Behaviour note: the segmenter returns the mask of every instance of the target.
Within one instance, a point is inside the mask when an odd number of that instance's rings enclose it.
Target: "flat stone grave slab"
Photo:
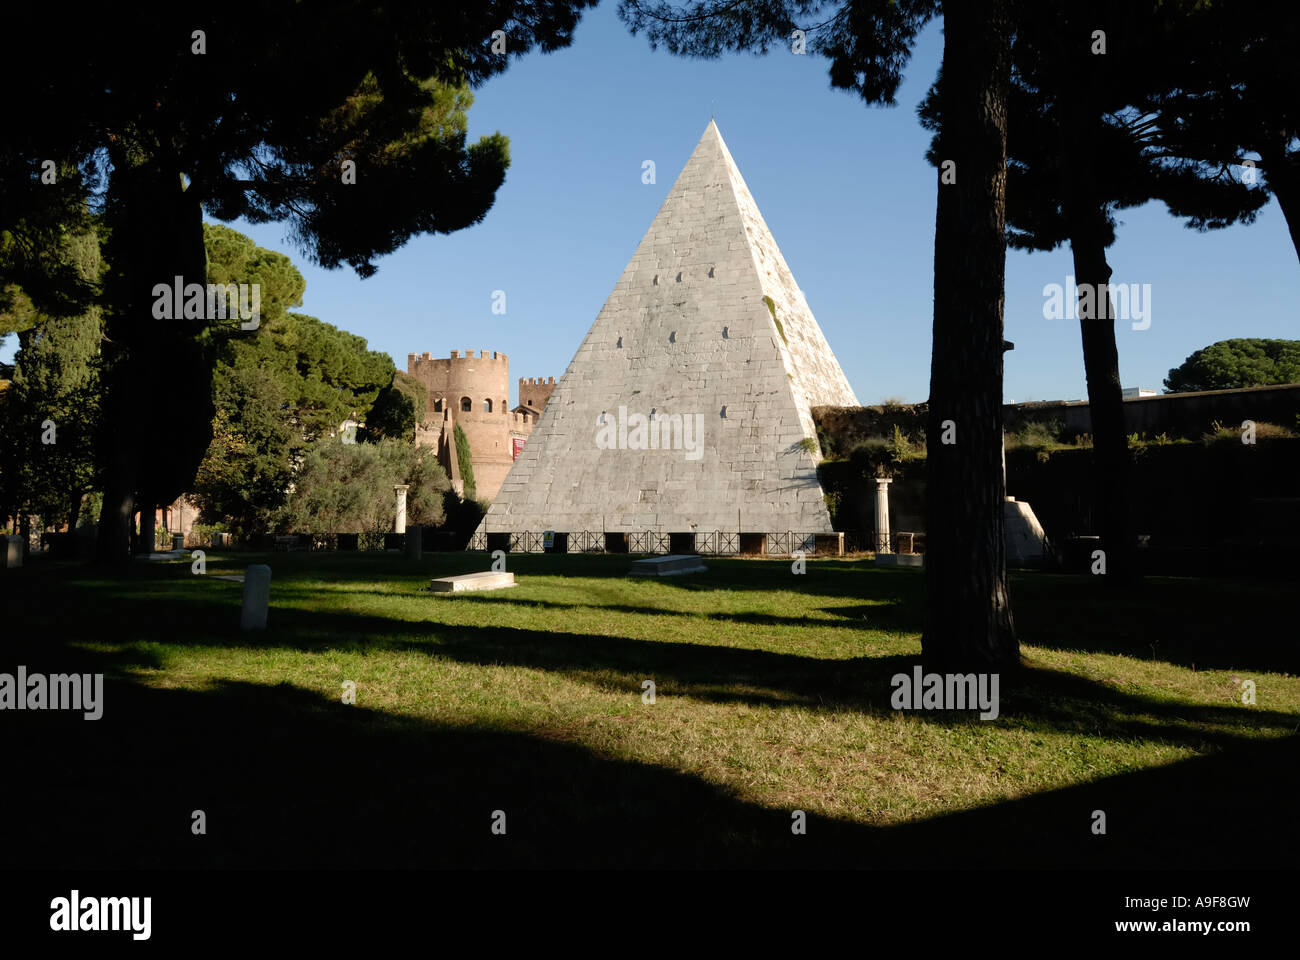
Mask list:
[[[632,562],[629,576],[667,576],[682,575],[707,571],[700,556],[687,554],[672,554],[660,557],[653,557]]]
[[[243,583],[245,579],[245,575],[213,575],[211,579]]]
[[[433,579],[430,584],[429,591],[437,593],[446,593],[491,590],[516,586],[514,573],[485,571],[481,572]]]
[[[162,552],[153,552],[146,555],[142,555],[142,558],[154,562],[164,562],[189,557],[188,553],[182,550],[174,550]]]
[[[913,567],[923,567],[923,554],[877,553],[875,558],[876,566]]]

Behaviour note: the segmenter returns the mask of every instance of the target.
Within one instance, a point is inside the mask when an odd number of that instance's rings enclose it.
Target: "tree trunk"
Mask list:
[[[1269,189],[1277,200],[1285,219],[1293,246],[1300,259],[1300,176],[1295,165],[1287,161],[1284,142],[1280,149],[1267,148],[1260,151],[1261,161],[1263,165]]]
[[[940,91],[944,120],[940,158],[956,162],[955,182],[938,186],[935,249],[935,296],[927,455],[927,549],[925,567],[926,607],[922,649],[927,665],[958,670],[1014,667],[1020,661],[1006,582],[1002,456],[1003,310],[1005,253],[1006,102],[1009,73],[1010,28],[1004,0],[944,4],[944,56]]]
[[[1093,440],[1094,496],[1107,584],[1129,584],[1136,578],[1135,543],[1131,528],[1128,492],[1130,461],[1115,329],[1114,306],[1107,287],[1112,273],[1104,251],[1113,234],[1095,184],[1095,164],[1107,162],[1098,156],[1089,135],[1100,124],[1100,111],[1088,102],[1092,87],[1087,78],[1096,57],[1089,57],[1063,80],[1059,94],[1061,195],[1069,233],[1076,283],[1081,294],[1078,310]]]
[[[142,493],[137,500],[139,525],[138,536],[135,546],[135,553],[146,555],[153,552],[155,544],[154,529],[154,507],[151,496]]]
[[[84,492],[80,490],[76,490],[71,493],[69,501],[69,509],[68,532],[73,534],[77,528],[81,509]]]
[[[1130,584],[1136,576],[1133,537],[1131,529],[1128,492],[1130,461],[1115,332],[1114,308],[1106,289],[1111,273],[1101,241],[1071,240],[1077,284],[1083,289],[1086,282],[1096,293],[1091,310],[1080,307],[1079,316],[1093,440],[1094,488],[1098,515],[1097,528],[1105,558],[1107,583]]]
[[[132,553],[133,518],[135,511],[134,490],[135,464],[132,450],[123,442],[120,448],[113,451],[105,470],[105,486],[96,542],[96,558],[98,562],[118,565],[129,560]]]
[[[206,256],[203,240],[201,201],[196,191],[183,188],[176,158],[145,157],[149,145],[132,149],[122,139],[111,148],[108,261],[113,266],[106,287],[110,310],[106,323],[103,430],[100,438],[105,490],[96,558],[115,565],[129,564],[134,547],[148,551],[153,549],[153,500],[165,499],[172,488],[190,483],[212,433],[211,362],[199,340],[208,318],[154,317],[155,284],[206,283]],[[142,487],[151,499],[139,498],[144,536],[133,544],[131,519]],[[154,383],[164,369],[173,381],[165,398]],[[166,453],[159,455],[159,439],[168,438]]]

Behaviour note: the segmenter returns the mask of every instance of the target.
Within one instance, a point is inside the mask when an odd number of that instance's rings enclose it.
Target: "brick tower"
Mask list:
[[[494,500],[521,447],[531,432],[555,384],[552,377],[548,386],[535,377],[525,389],[525,380],[520,378],[521,404],[512,411],[508,403],[508,355],[496,351],[451,351],[448,358],[436,358],[430,353],[408,355],[408,373],[421,381],[427,390],[427,405],[423,421],[416,426],[416,444],[436,446],[438,457],[458,493],[463,493],[463,467],[455,456],[454,427],[459,424],[467,438],[478,499]]]

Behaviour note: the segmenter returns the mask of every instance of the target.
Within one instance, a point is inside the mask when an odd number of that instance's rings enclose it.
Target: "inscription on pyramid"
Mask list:
[[[567,369],[479,529],[487,533],[537,531],[830,533],[832,527],[816,472],[819,452],[810,408],[817,405],[857,406],[857,400],[750,194],[715,124],[711,122]]]

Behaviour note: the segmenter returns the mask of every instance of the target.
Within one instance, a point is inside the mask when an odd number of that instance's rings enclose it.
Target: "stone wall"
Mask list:
[[[1238,427],[1245,420],[1273,423],[1295,430],[1300,412],[1300,384],[1291,384],[1233,389],[1169,394],[1124,399],[1124,410],[1127,430],[1153,438],[1163,433],[1173,438],[1195,439],[1210,431],[1214,420],[1226,426]],[[1086,401],[1010,404],[1004,407],[1005,428],[1010,432],[1029,422],[1048,423],[1059,422],[1064,437],[1091,433],[1090,407]]]
[[[1272,423],[1295,430],[1300,409],[1300,384],[1292,384],[1126,398],[1123,403],[1127,430],[1152,439],[1163,433],[1172,438],[1200,439],[1216,420],[1224,426],[1239,427],[1244,420]],[[843,458],[867,437],[891,438],[894,425],[913,437],[925,437],[927,403],[849,407],[817,406],[812,411],[826,457]],[[1031,423],[1050,424],[1065,441],[1092,431],[1088,401],[1049,401],[1003,405],[1004,428],[1010,434]]]

